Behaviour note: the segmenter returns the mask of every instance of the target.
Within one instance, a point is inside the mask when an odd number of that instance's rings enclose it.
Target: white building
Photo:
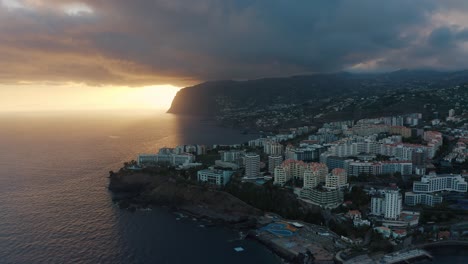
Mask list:
[[[305,168],[303,172],[303,188],[310,189],[315,188],[319,183],[324,182],[326,181],[326,177],[328,173],[328,168],[325,163],[320,163],[312,162],[314,163],[309,163],[305,165]]]
[[[371,214],[379,216],[383,216],[385,219],[389,219],[394,220],[398,219],[402,210],[402,196],[399,191],[398,187],[391,187],[393,188],[388,188],[383,191],[381,195],[372,197],[371,202]]]
[[[326,164],[313,162],[311,163],[306,163],[302,161],[292,160],[286,160],[279,166],[275,168],[274,172],[275,184],[283,185],[286,182],[291,179],[302,179],[304,183],[304,188],[308,188],[310,189],[314,188],[321,182],[325,182],[326,175],[328,174],[328,169]]]
[[[406,192],[405,195],[405,204],[409,205],[410,206],[414,206],[420,204],[426,205],[431,207],[437,204],[438,204],[442,203],[443,199],[443,197],[437,194],[427,193],[422,193]]]
[[[439,192],[445,191],[452,192],[467,192],[467,183],[464,178],[460,175],[438,175],[434,174],[428,175],[423,176],[420,181],[415,181],[413,184],[413,192],[405,192],[405,204],[412,206],[420,204],[431,206],[442,203],[443,199]]]
[[[148,166],[160,164],[168,164],[173,166],[177,166],[192,163],[195,161],[195,156],[191,154],[186,153],[182,154],[163,154],[159,153],[161,154],[140,154],[137,159],[138,165],[143,166]]]
[[[325,188],[330,189],[339,189],[343,187],[347,186],[347,174],[345,170],[341,168],[334,168],[331,173],[326,176],[326,181]]]
[[[204,182],[215,185],[222,186],[226,185],[229,181],[233,173],[233,171],[221,170],[216,170],[204,169],[206,170],[201,170],[197,172],[197,180],[200,182]]]
[[[273,141],[269,140],[271,141],[266,141],[263,146],[265,154],[275,156],[282,155],[284,151],[284,146],[281,144],[277,142]]]
[[[397,172],[398,172],[402,175],[408,175],[412,174],[413,168],[413,166],[412,161],[384,161],[380,163],[381,165],[381,174],[393,174]]]
[[[250,147],[263,147],[265,143],[266,142],[270,140],[271,139],[265,138],[261,138],[257,139],[248,141],[249,148]]]
[[[402,210],[402,195],[400,194],[399,189],[390,189],[385,191],[385,210],[384,217],[388,219],[398,219],[399,216]]]
[[[220,151],[221,160],[224,162],[228,162],[232,163],[239,164],[245,154],[246,153],[242,150],[231,150],[227,151]]]
[[[426,175],[422,177],[420,181],[415,181],[413,184],[413,193],[430,193],[443,191],[466,192],[468,187],[467,183],[464,178],[460,175],[440,175],[433,174],[429,175]]]
[[[371,199],[371,214],[380,216],[384,212],[385,200],[383,195],[376,195],[378,196],[373,196]]]
[[[260,157],[258,154],[252,153],[246,153],[244,157],[245,173],[245,177],[253,179],[254,178],[258,178],[260,175]]]
[[[312,189],[316,187],[319,183],[319,176],[317,172],[312,170],[313,169],[306,169],[304,172],[303,188],[306,189]]]
[[[282,187],[285,183],[291,179],[289,172],[288,174],[286,168],[281,166],[279,166],[274,169],[274,182],[272,182],[276,185],[281,185]]]

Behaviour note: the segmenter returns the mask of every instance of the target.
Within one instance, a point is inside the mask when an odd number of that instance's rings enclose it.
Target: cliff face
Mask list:
[[[226,192],[215,190],[181,181],[174,176],[166,176],[143,173],[119,172],[110,175],[109,189],[114,193],[114,200],[120,203],[121,207],[128,208],[133,208],[142,206],[161,205],[165,205],[182,209],[197,215],[232,223],[249,221],[258,216],[263,215],[261,211],[247,204]]]
[[[320,74],[282,78],[272,78],[244,81],[221,81],[207,82],[180,90],[174,99],[168,112],[178,114],[209,115],[215,116],[221,113],[235,109],[260,109],[266,106],[286,104],[301,104],[307,102],[312,102],[327,98],[362,95],[368,96],[380,94],[388,90],[405,89],[444,88],[464,82],[468,82],[468,71],[452,72],[418,71],[400,70],[392,73],[374,74],[356,74],[344,73]]]
[[[177,94],[172,103],[169,113],[186,114],[216,115],[226,109],[260,107],[265,105],[282,103],[285,104],[304,102],[312,98],[322,98],[330,96],[339,91],[343,92],[347,92],[353,89],[359,89],[358,83],[348,74],[340,73],[342,74],[326,74],[306,76],[298,76],[286,78],[272,78],[244,81],[221,81],[207,82],[180,90]]]

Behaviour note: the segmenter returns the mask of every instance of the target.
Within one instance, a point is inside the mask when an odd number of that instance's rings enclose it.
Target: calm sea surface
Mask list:
[[[94,114],[40,115],[0,116],[0,263],[197,263],[279,263],[278,259],[261,245],[252,241],[238,241],[239,233],[221,228],[202,228],[199,223],[190,219],[175,220],[177,216],[162,209],[131,213],[114,207],[106,187],[108,171],[118,169],[123,162],[134,159],[138,152],[155,152],[161,147],[185,143],[235,143],[248,140],[249,136],[242,135],[236,131],[216,127],[212,122],[197,118],[181,117],[160,113],[133,116],[129,114],[98,113]],[[245,247],[245,252],[237,253],[232,249],[239,246]]]
[[[118,169],[124,161],[134,159],[139,152],[156,152],[160,147],[194,143],[207,144],[223,143],[227,144],[247,141],[251,136],[241,134],[237,131],[216,127],[211,121],[190,117],[182,117],[161,113],[131,114],[103,113],[75,113],[48,115],[44,114],[0,115],[0,263],[200,263],[280,263],[276,257],[262,246],[252,241],[238,241],[238,233],[220,228],[202,228],[200,223],[187,218],[177,221],[175,215],[163,209],[131,213],[114,207],[106,187],[108,171]],[[447,252],[438,250],[435,263],[468,263],[464,249]],[[237,253],[232,249],[239,246],[245,247],[245,252]]]

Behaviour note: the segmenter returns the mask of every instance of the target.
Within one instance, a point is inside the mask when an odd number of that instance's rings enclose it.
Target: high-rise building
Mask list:
[[[325,182],[325,177],[327,176],[328,170],[328,166],[323,163],[312,162],[307,164],[306,163],[306,167],[304,171],[304,188],[307,189],[312,189],[316,187],[321,182]]]
[[[279,166],[280,166],[283,161],[283,157],[280,155],[272,155],[268,157],[268,168],[270,173],[273,173],[275,168]]]
[[[345,170],[340,168],[334,168],[331,173],[326,176],[326,182],[325,187],[329,189],[338,189],[346,186],[347,184],[347,174]]]
[[[245,152],[242,150],[231,150],[229,151],[220,151],[221,160],[224,162],[229,162],[237,164],[240,164],[243,156],[245,155]]]
[[[382,215],[382,212],[384,212],[385,200],[383,195],[379,194],[380,195],[374,195],[371,199],[371,214],[374,215],[378,215],[378,216]]]
[[[306,189],[312,189],[316,187],[319,183],[319,178],[318,174],[311,169],[309,168],[308,168],[304,171],[304,175],[303,188]]]
[[[393,116],[391,121],[391,125],[394,126],[403,126],[404,122],[404,118],[401,116]]]
[[[323,163],[311,162],[313,163],[308,163],[306,164],[306,168],[308,169],[316,176],[319,183],[321,182],[325,182],[326,178],[326,176],[328,173],[328,167]]]
[[[278,155],[282,155],[284,151],[284,146],[280,143],[273,141],[268,141],[264,143],[264,152],[266,153],[264,154],[277,156]]]
[[[303,179],[304,183],[304,188],[312,188],[316,187],[319,182],[325,182],[325,178],[328,172],[328,169],[326,165],[322,163],[318,163],[314,162],[310,163],[306,163],[302,161],[292,160],[285,160],[281,165],[276,167],[274,171],[275,184],[284,184],[287,180],[292,179]]]
[[[399,218],[402,210],[402,196],[399,191],[399,190],[396,186],[394,187],[388,188],[382,191],[379,195],[372,197],[371,202],[371,214],[375,215],[382,216],[387,219],[395,220]]]
[[[274,169],[274,182],[272,182],[276,185],[280,185],[283,186],[286,182],[290,180],[291,178],[287,171],[285,167],[281,166],[279,166]]]
[[[245,171],[245,177],[248,178],[258,178],[260,175],[260,157],[258,154],[252,153],[248,153],[244,155]]]
[[[398,188],[387,189],[385,192],[385,207],[384,216],[386,219],[390,219],[397,220],[402,210],[402,196],[400,193]]]

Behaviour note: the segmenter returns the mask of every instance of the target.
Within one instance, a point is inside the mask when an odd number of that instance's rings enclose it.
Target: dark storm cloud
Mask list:
[[[146,84],[169,83],[179,84],[211,79],[238,78],[251,78],[313,72],[323,72],[343,70],[381,70],[411,67],[456,68],[465,68],[468,62],[459,59],[467,55],[468,25],[456,15],[468,11],[468,5],[462,0],[439,1],[435,0],[410,1],[404,0],[381,1],[369,0],[346,1],[332,0],[325,1],[292,0],[163,0],[151,1],[136,0],[50,1],[30,0],[20,1],[22,8],[0,7],[0,67],[7,70],[0,71],[0,81],[11,82],[20,80],[73,81],[103,84],[141,85]]]

